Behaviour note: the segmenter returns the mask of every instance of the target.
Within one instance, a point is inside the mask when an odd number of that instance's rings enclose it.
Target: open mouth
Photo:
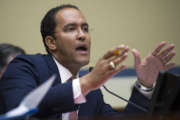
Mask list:
[[[84,45],[85,46],[80,46],[75,49],[78,51],[87,51],[87,47]]]
[[[86,45],[81,45],[77,47],[76,50],[76,51],[84,53],[87,53],[88,49]]]

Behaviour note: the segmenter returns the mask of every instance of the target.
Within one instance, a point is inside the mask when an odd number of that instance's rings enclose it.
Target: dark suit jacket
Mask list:
[[[45,117],[58,116],[59,118],[60,113],[71,111],[79,109],[79,116],[95,116],[114,115],[119,114],[124,115],[130,113],[141,113],[142,111],[130,105],[126,108],[124,112],[118,113],[114,110],[108,104],[104,103],[103,96],[100,89],[91,92],[86,96],[87,102],[79,105],[75,105],[73,101],[72,82],[70,81],[66,83],[62,84],[59,75],[58,69],[51,55],[45,55],[38,54],[34,55],[25,55],[16,57],[13,61],[9,64],[7,69],[3,76],[2,80],[0,80],[0,109],[1,113],[6,112],[19,105],[20,101],[24,98],[25,95],[48,79],[48,78],[56,73],[57,77],[51,88],[45,97],[42,101],[39,106],[39,112],[35,115],[38,117]],[[140,105],[147,108],[149,103],[148,99],[139,93],[134,89],[130,100],[135,102]]]

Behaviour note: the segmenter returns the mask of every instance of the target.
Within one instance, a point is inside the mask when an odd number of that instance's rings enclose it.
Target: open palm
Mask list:
[[[162,50],[162,49],[166,44],[165,42],[161,42],[157,47],[157,48],[152,51],[149,55],[144,58],[145,59],[141,61],[141,59],[139,53],[136,49],[133,49],[132,52],[134,56],[135,60],[135,68],[139,82],[147,87],[152,87],[154,83],[157,79],[158,75],[160,71],[165,71],[175,66],[175,63],[169,61],[174,57],[175,53],[173,50],[174,49],[174,45],[173,44],[169,45],[166,49]]]

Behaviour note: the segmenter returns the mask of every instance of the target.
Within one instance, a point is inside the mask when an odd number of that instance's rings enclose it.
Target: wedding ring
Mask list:
[[[109,64],[109,65],[111,69],[115,69],[116,67],[114,63],[114,62],[111,61]]]

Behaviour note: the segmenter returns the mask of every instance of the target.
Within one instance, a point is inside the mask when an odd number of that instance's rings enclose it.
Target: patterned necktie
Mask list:
[[[74,112],[70,112],[69,115],[69,120],[78,120],[78,116],[77,111],[72,111]]]
[[[69,120],[78,120],[78,112],[76,111],[71,111],[73,112],[69,112]],[[71,81],[77,77],[72,77],[67,81]]]

